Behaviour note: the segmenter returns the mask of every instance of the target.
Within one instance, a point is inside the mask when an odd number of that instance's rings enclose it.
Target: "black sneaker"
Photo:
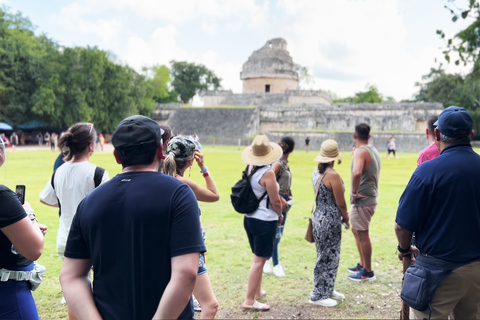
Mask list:
[[[349,273],[355,274],[360,271],[363,267],[364,266],[361,266],[358,262],[357,265],[353,267],[348,267],[347,269]]]
[[[348,278],[353,281],[359,282],[370,281],[374,281],[376,278],[373,271],[367,272],[364,268],[360,268],[362,269],[354,275],[350,275]]]

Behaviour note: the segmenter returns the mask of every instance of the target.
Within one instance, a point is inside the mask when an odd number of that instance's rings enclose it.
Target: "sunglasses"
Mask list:
[[[93,129],[94,125],[93,123],[85,123],[86,126],[90,128],[89,133],[90,134],[91,134]]]

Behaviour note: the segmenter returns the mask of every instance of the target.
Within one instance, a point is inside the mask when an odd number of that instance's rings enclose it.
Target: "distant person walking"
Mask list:
[[[337,305],[337,299],[345,299],[345,296],[334,289],[335,282],[339,265],[341,242],[341,228],[343,222],[349,225],[349,216],[344,194],[345,190],[343,181],[338,172],[334,170],[334,163],[336,159],[340,165],[341,159],[337,142],[330,139],[324,141],[321,146],[320,154],[314,160],[319,163],[313,174],[312,179],[315,195],[315,200],[316,206],[312,220],[313,234],[316,247],[317,257],[314,269],[314,277],[313,290],[308,301],[312,304],[328,307],[332,307]]]
[[[41,132],[39,132],[36,136],[39,147],[40,146],[43,144],[43,137]]]
[[[18,136],[15,132],[13,132],[10,138],[10,142],[12,146],[12,148],[15,152],[16,147],[19,143]]]
[[[421,151],[418,158],[417,162],[417,166],[427,161],[435,158],[439,156],[440,151],[435,141],[435,135],[434,130],[435,128],[434,123],[438,120],[438,116],[434,115],[428,118],[427,121],[426,136],[429,142],[429,146]]]
[[[47,147],[51,146],[50,145],[50,133],[47,131],[44,136],[44,140]]]
[[[305,140],[305,149],[307,153],[309,152],[309,148],[310,138],[307,136]]]
[[[349,276],[349,279],[357,282],[368,281],[372,281],[376,279],[371,265],[372,247],[369,235],[369,226],[378,202],[378,185],[381,163],[380,156],[376,148],[369,144],[370,134],[370,126],[364,123],[356,125],[354,136],[355,143],[357,148],[353,156],[352,170],[351,177],[350,216],[352,228],[360,258],[356,266],[347,268],[349,272],[354,274]]]
[[[387,159],[389,159],[390,155],[390,153],[393,153],[393,155],[397,160],[396,151],[395,138],[392,136],[387,144]]]

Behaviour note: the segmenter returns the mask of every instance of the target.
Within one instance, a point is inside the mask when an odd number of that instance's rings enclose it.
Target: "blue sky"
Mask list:
[[[240,94],[242,86],[239,76],[243,65],[253,51],[263,46],[271,38],[282,37],[287,41],[290,54],[295,62],[308,68],[314,80],[307,88],[329,90],[341,97],[351,96],[356,92],[364,90],[367,84],[375,84],[383,95],[393,97],[398,100],[411,98],[417,89],[414,84],[433,67],[444,61],[441,53],[444,43],[434,32],[441,28],[451,36],[466,26],[469,21],[452,22],[450,12],[444,8],[446,0],[295,0],[262,1],[248,0],[184,0],[170,1],[148,0],[44,0],[0,0],[14,12],[19,11],[37,26],[36,32],[44,34],[63,46],[93,46],[112,52],[120,63],[125,63],[138,70],[142,67],[168,63],[172,60],[184,60],[204,64],[222,78],[223,87]],[[446,68],[448,72],[462,72],[466,71],[449,64]],[[460,7],[464,1],[456,0]]]

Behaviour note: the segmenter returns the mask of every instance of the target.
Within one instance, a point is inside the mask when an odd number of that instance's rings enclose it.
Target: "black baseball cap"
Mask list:
[[[450,106],[443,111],[438,117],[438,120],[434,124],[441,133],[448,137],[454,138],[456,137],[468,135],[470,134],[473,128],[473,122],[472,118],[466,109],[456,106]]]
[[[150,118],[140,115],[136,115],[127,118],[121,121],[113,133],[112,139],[112,143],[116,151],[121,157],[134,156],[135,154],[147,152],[155,148],[156,149],[161,144],[162,140],[163,129],[160,128],[159,124]]]

